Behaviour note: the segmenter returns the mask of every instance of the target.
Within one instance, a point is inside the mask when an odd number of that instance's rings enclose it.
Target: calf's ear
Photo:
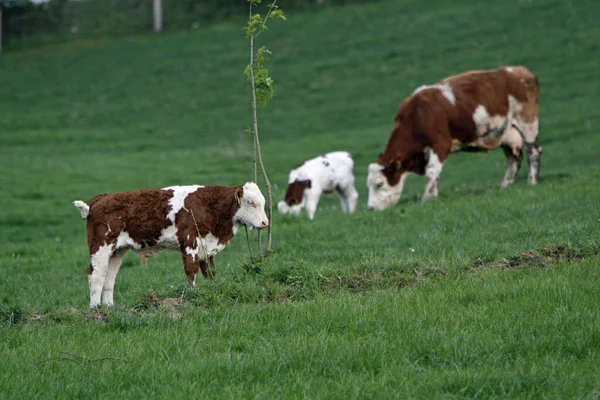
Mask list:
[[[237,204],[241,204],[241,200],[243,196],[243,188],[241,187],[237,189],[234,195],[236,200],[239,203]]]

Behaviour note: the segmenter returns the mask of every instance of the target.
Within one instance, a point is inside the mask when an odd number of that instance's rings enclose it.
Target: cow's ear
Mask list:
[[[241,200],[243,196],[243,188],[241,187],[239,187],[236,191],[234,195],[236,200],[239,203],[237,204],[241,204]]]
[[[402,165],[402,160],[399,159],[395,161],[395,167],[397,170],[401,170],[400,169]]]

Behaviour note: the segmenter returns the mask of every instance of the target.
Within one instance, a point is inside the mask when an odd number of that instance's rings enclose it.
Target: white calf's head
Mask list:
[[[282,200],[278,203],[277,207],[279,213],[283,215],[297,215],[302,211],[303,203],[298,204],[294,205],[289,205],[283,200]]]
[[[312,181],[309,179],[299,179],[296,170],[292,170],[284,199],[278,203],[278,210],[281,214],[298,215],[302,210],[305,204],[305,191],[312,189]]]
[[[400,163],[395,163],[386,167],[377,163],[371,163],[368,168],[367,186],[369,191],[368,200],[368,210],[383,210],[389,207],[397,204],[400,198],[407,172],[400,169]]]
[[[242,224],[252,229],[262,229],[268,226],[269,222],[265,212],[265,199],[258,186],[252,182],[247,182],[236,193],[236,197],[238,200],[240,206],[233,218],[235,223]]]

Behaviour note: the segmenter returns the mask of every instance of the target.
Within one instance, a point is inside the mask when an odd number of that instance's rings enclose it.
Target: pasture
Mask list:
[[[168,251],[150,260],[146,269],[132,252],[126,258],[115,285],[115,308],[99,314],[88,310],[86,225],[70,202],[107,192],[190,184],[239,184],[251,179],[252,138],[244,131],[251,125],[249,84],[243,74],[249,52],[238,20],[192,31],[118,39],[83,40],[50,47],[9,52],[0,58],[0,398],[399,398],[519,398],[597,398],[600,392],[600,164],[598,160],[600,117],[600,28],[596,20],[600,5],[595,1],[460,1],[381,1],[289,16],[287,23],[273,22],[259,41],[275,53],[267,66],[276,83],[274,102],[258,111],[263,155],[272,183],[275,203],[283,197],[288,171],[300,162],[332,150],[348,150],[354,157],[359,200],[355,215],[342,215],[337,198],[322,198],[314,220],[273,215],[274,252],[264,264],[251,264],[243,231],[215,259],[218,274],[214,282],[197,279],[197,287],[187,289],[180,254]],[[540,185],[526,185],[526,162],[511,189],[499,190],[505,166],[503,153],[451,155],[441,175],[439,198],[421,205],[424,178],[410,176],[398,206],[382,212],[367,212],[366,168],[385,147],[399,103],[417,87],[461,71],[521,63],[531,69],[540,79],[540,142],[543,147]]]

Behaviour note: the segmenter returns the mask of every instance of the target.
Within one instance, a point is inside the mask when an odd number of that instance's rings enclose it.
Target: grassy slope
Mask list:
[[[596,78],[600,60],[597,56],[600,30],[594,19],[600,8],[594,1],[498,2],[491,4],[406,1],[359,6],[291,17],[286,24],[277,23],[262,38],[275,53],[271,67],[277,86],[276,102],[260,112],[263,149],[277,198],[282,195],[288,170],[302,160],[333,149],[347,149],[355,155],[360,210],[351,217],[343,217],[335,200],[325,198],[314,222],[275,217],[277,253],[259,275],[246,274],[237,259],[246,254],[241,236],[218,257],[219,279],[187,293],[183,319],[172,320],[160,313],[139,315],[129,310],[150,289],[162,296],[180,296],[184,278],[178,254],[170,253],[151,260],[149,269],[141,268],[135,256],[129,255],[117,281],[115,299],[122,307],[101,324],[59,311],[67,307],[87,307],[85,225],[69,202],[103,192],[191,183],[239,184],[251,176],[245,161],[251,157],[251,139],[243,133],[250,120],[247,85],[242,74],[248,53],[238,26],[220,26],[206,30],[112,42],[91,42],[3,55],[0,61],[0,301],[1,310],[52,312],[54,322],[1,330],[8,340],[0,345],[9,362],[0,375],[0,385],[11,398],[22,390],[28,395],[88,393],[101,389],[123,394],[225,394],[366,395],[443,393],[461,395],[515,395],[520,389],[531,395],[581,396],[597,388],[598,334],[597,296],[591,289],[598,280],[596,255],[552,269],[464,276],[464,266],[554,244],[581,245],[595,252],[599,236],[600,167],[597,162],[600,81]],[[544,147],[541,185],[526,187],[524,170],[513,189],[498,191],[504,164],[502,155],[455,154],[447,164],[440,184],[441,198],[424,206],[415,201],[424,187],[421,178],[412,177],[399,207],[382,213],[366,213],[365,167],[383,149],[397,104],[417,86],[463,70],[516,63],[528,65],[541,80],[541,140]],[[95,357],[110,355],[128,358],[129,363],[97,362],[82,368],[68,362],[49,362],[24,374],[21,386],[12,386],[12,377],[34,362],[59,355],[60,350]],[[400,291],[389,289],[359,295],[333,289],[334,296],[324,295],[336,275],[354,291],[393,286],[392,281],[417,282],[429,275],[447,274],[449,279]],[[265,304],[281,298],[309,300],[301,303]]]

